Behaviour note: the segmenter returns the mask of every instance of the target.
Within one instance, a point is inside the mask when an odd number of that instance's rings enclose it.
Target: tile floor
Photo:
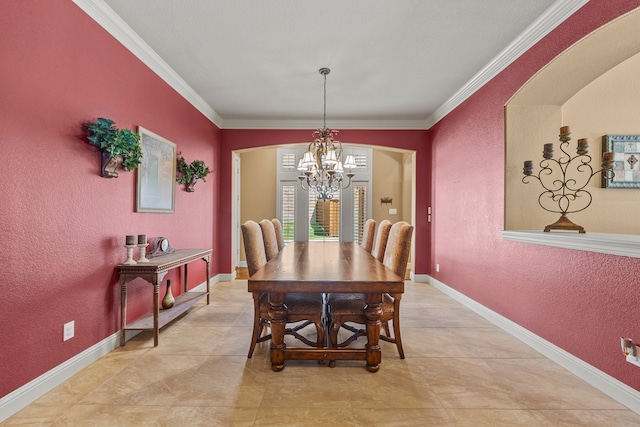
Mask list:
[[[640,417],[429,285],[422,283],[407,282],[402,305],[402,325],[406,359],[399,360],[394,344],[382,342],[383,358],[379,373],[368,373],[361,361],[338,361],[333,369],[313,361],[287,361],[285,369],[277,374],[269,369],[268,343],[259,344],[253,359],[246,359],[252,324],[252,300],[246,289],[246,280],[215,283],[210,306],[199,304],[186,314],[161,330],[159,347],[154,348],[151,333],[144,332],[101,359],[5,421],[2,425],[59,426],[430,426],[640,426]],[[459,353],[461,342],[474,342],[475,354]]]

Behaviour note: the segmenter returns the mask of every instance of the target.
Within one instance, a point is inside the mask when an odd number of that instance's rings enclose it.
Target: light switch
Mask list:
[[[389,214],[392,215],[398,214],[397,213],[397,209],[395,208],[390,208],[389,210]]]

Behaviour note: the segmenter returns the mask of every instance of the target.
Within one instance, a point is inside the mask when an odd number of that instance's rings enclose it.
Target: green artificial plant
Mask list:
[[[122,167],[129,171],[133,170],[141,164],[142,158],[142,153],[139,134],[129,129],[117,129],[113,120],[103,118],[99,118],[93,123],[85,123],[85,127],[92,133],[88,138],[91,143],[97,146],[109,154],[112,158],[120,154],[123,158]]]
[[[176,179],[177,182],[181,184],[194,184],[199,178],[206,182],[205,178],[210,172],[210,170],[202,160],[195,160],[188,165],[182,156],[177,159],[177,171],[181,174]]]

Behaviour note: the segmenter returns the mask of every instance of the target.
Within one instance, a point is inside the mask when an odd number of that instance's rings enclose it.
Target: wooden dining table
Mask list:
[[[270,357],[272,370],[277,371],[284,369],[285,360],[315,360],[324,361],[347,360],[366,360],[366,370],[377,373],[381,359],[381,351],[379,340],[381,328],[382,300],[384,293],[404,293],[404,278],[399,276],[385,266],[358,244],[330,241],[314,241],[310,242],[290,242],[279,253],[248,279],[248,292],[267,293],[270,306],[269,312],[272,336]],[[290,292],[303,293],[366,293],[366,306],[362,308],[366,319],[366,330],[367,342],[363,348],[329,348],[328,343],[323,347],[288,347],[284,341],[286,321],[286,307],[283,303],[285,295]]]

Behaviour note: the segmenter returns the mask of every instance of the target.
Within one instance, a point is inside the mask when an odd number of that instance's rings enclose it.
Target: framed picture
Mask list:
[[[139,126],[138,131],[141,137],[140,141],[142,150],[142,164],[138,167],[137,178],[137,212],[173,213],[175,209],[176,165],[176,144],[173,143]]]
[[[608,188],[640,188],[640,135],[604,135],[602,138],[603,152],[609,151],[614,153],[614,164],[613,168],[614,176],[610,179],[603,174],[603,187]]]

